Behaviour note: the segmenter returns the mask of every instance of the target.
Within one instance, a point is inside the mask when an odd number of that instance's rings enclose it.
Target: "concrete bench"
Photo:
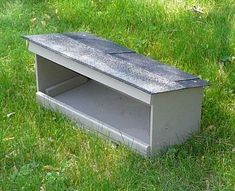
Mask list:
[[[112,140],[120,142],[143,154],[148,156],[153,155],[170,145],[182,143],[184,141],[199,129],[203,91],[206,82],[196,77],[169,66],[160,63],[112,42],[87,33],[67,33],[63,34],[50,34],[23,36],[29,43],[29,50],[36,54],[37,98],[42,105],[59,111],[81,124],[87,129],[96,131]]]

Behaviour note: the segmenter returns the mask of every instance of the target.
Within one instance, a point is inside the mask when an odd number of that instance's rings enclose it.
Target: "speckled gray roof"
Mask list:
[[[62,34],[52,34],[34,35],[24,36],[25,39],[52,51],[58,54],[73,60],[93,69],[119,80],[125,83],[133,86],[141,90],[150,94],[189,88],[206,86],[207,82],[202,80],[195,76],[188,74],[177,69],[136,53],[129,49],[107,40],[95,36],[88,33],[66,33]]]

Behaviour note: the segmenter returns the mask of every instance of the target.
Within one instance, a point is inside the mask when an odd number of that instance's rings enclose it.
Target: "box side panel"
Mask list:
[[[73,78],[77,76],[78,75],[77,73],[67,69],[53,62],[38,55],[36,55],[36,71],[38,91],[46,92],[45,91],[46,89],[57,84],[61,83],[65,81]]]
[[[160,150],[164,149],[168,146],[175,144],[180,144],[188,138],[194,133],[198,131],[200,126],[201,110],[201,106],[203,94],[203,88],[192,88],[183,90],[168,92],[155,95],[152,97],[151,113],[150,142],[152,154],[157,154]]]

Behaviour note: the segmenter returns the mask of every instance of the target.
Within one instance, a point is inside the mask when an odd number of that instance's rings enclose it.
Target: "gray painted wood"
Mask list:
[[[182,143],[184,141],[194,133],[198,131],[200,125],[201,105],[203,93],[203,87],[207,83],[198,78],[169,66],[162,64],[126,48],[104,39],[92,35],[87,33],[68,33],[64,34],[38,35],[24,37],[29,40],[29,49],[36,54],[37,94],[38,101],[44,106],[63,113],[80,124],[84,125],[85,129],[91,130],[99,133],[115,141],[118,141],[146,156],[153,155],[170,145]]]
[[[77,76],[77,73],[73,71],[66,69],[63,67],[57,67],[57,64],[38,55],[36,57],[36,65],[37,75],[38,87],[38,91],[41,91],[45,93],[45,91],[46,89],[70,79]]]
[[[117,92],[103,85],[92,80],[90,81],[76,88],[70,90],[54,97],[55,99],[72,107],[76,110],[85,113],[89,116],[98,120],[101,124],[105,123],[113,127],[122,133],[126,133],[130,135],[135,139],[140,140],[149,145],[149,137],[150,125],[149,121],[150,115],[150,106],[131,98]]]
[[[145,156],[149,156],[150,146],[144,142],[137,138],[132,136],[131,133],[128,134],[117,129],[112,126],[111,126],[106,123],[102,123],[98,120],[88,115],[87,114],[75,109],[75,108],[49,96],[41,92],[37,92],[37,99],[39,103],[45,107],[49,108],[62,113],[78,123],[78,127],[82,128],[85,130],[90,130],[93,132],[97,132],[97,135],[102,135],[114,141],[119,142],[131,148],[136,151]]]
[[[137,88],[147,93],[152,94],[195,87],[201,87],[206,85],[206,82],[196,77],[171,67],[168,67],[158,62],[137,54],[130,50],[114,43],[94,36],[90,34],[82,33],[72,33],[68,34],[54,34],[38,35],[24,36],[27,40],[63,56],[69,59],[73,60],[104,74]],[[189,80],[198,81],[195,83],[191,83],[188,88],[188,83],[183,82]]]
[[[154,95],[153,100],[151,107],[151,111],[150,144],[152,154],[156,154],[160,151],[168,147],[169,145],[180,144],[188,138],[193,134],[199,130],[200,124],[201,111],[201,107],[203,92],[203,88],[191,88],[183,90],[176,91],[163,93]]]
[[[45,90],[46,94],[53,97],[62,93],[66,92],[83,84],[87,82],[88,80],[89,79],[83,76],[79,75],[75,77],[74,77],[57,84],[50,87]]]

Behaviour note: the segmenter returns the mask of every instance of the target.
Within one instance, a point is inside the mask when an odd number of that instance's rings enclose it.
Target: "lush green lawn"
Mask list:
[[[210,0],[194,1],[161,1],[119,0],[113,2],[106,0],[83,1],[73,0],[52,0],[48,1],[24,0],[0,0],[0,190],[146,190],[235,190],[235,62],[231,60],[235,54],[235,6],[233,0],[222,0],[214,1]],[[35,91],[34,60],[33,55],[28,53],[25,41],[21,39],[21,35],[30,34],[61,32],[66,31],[87,31],[112,40],[153,58],[175,66],[180,69],[199,76],[210,81],[211,85],[205,92],[203,108],[201,132],[188,141],[183,145],[173,147],[159,157],[152,159],[145,159],[122,146],[118,147],[91,134],[87,134],[80,130],[71,122],[61,115],[49,111],[38,106],[35,101]],[[203,11],[201,15],[190,10],[194,5],[199,5]]]

